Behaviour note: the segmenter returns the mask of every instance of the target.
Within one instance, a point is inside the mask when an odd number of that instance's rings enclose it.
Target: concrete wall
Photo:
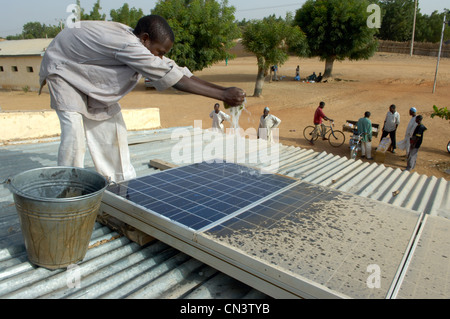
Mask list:
[[[36,91],[40,88],[39,79],[39,73],[42,57],[38,56],[26,56],[22,57],[0,57],[0,88],[5,89],[21,90],[27,88],[31,91]]]
[[[28,139],[33,139],[58,136],[60,135],[60,127],[58,117],[54,111],[41,111],[39,112],[0,112],[0,144],[5,144],[12,141],[16,141]],[[161,127],[160,114],[159,108],[148,108],[146,109],[134,109],[122,111],[126,125],[129,131],[146,130],[155,129]]]

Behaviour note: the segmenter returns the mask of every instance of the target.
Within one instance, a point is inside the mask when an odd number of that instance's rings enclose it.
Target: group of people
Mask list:
[[[391,105],[385,119],[383,130],[382,139],[389,136],[391,140],[391,144],[389,151],[395,154],[397,147],[406,151],[407,163],[406,171],[410,171],[414,169],[416,165],[419,150],[422,145],[424,133],[427,129],[422,123],[423,116],[417,114],[417,109],[413,107],[409,111],[411,118],[407,128],[404,140],[397,143],[397,131],[400,124],[400,115],[396,110],[396,105]]]
[[[307,82],[314,82],[318,83],[322,82],[323,78],[322,73],[319,73],[318,77],[314,71],[313,74],[312,74],[305,78]],[[295,81],[299,81],[301,80],[300,71],[300,66],[298,65],[296,69],[296,74],[294,78]]]
[[[389,151],[395,154],[397,147],[406,151],[407,163],[406,171],[411,171],[415,168],[417,160],[418,152],[423,142],[424,132],[428,129],[422,124],[423,116],[417,114],[417,109],[413,107],[409,112],[411,119],[407,128],[404,140],[397,143],[397,131],[400,124],[400,115],[396,109],[396,105],[391,105],[385,119],[382,132],[381,141],[389,136],[391,141],[388,151]],[[371,159],[372,143],[372,124],[370,120],[371,112],[366,112],[364,117],[359,120],[357,124],[358,134],[362,134],[362,156]]]
[[[274,142],[273,135],[273,129],[278,128],[282,121],[277,117],[271,114],[269,107],[264,107],[263,114],[260,119],[258,130],[258,134],[257,138],[266,140],[270,143]],[[221,133],[225,133],[224,124],[222,124],[226,121],[230,121],[231,117],[227,114],[220,110],[220,104],[216,103],[214,106],[214,110],[210,113],[210,117],[212,120],[212,130]]]
[[[417,114],[417,109],[413,107],[409,111],[411,118],[407,128],[404,140],[397,143],[396,137],[398,128],[400,124],[400,115],[396,110],[396,105],[391,105],[385,119],[382,132],[381,140],[389,136],[391,140],[389,151],[395,154],[397,147],[406,151],[407,163],[406,171],[410,171],[415,168],[417,160],[418,152],[423,142],[424,132],[428,129],[422,124],[423,116]],[[357,134],[361,135],[361,157],[369,160],[373,160],[372,155],[372,150],[373,128],[370,118],[371,114],[368,110],[357,122]],[[335,121],[324,114],[325,102],[320,103],[314,114],[314,122],[315,128],[309,142],[312,146],[316,137],[319,133],[323,140],[328,140],[325,136],[326,128],[323,121]]]

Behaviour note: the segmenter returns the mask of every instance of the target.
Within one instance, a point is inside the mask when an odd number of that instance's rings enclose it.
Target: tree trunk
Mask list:
[[[325,71],[323,76],[324,78],[328,78],[332,76],[333,66],[335,59],[335,57],[328,57],[326,60]]]
[[[254,93],[254,97],[259,97],[261,96],[264,83],[267,73],[263,68],[259,67],[258,68],[258,73],[256,81],[255,89]]]

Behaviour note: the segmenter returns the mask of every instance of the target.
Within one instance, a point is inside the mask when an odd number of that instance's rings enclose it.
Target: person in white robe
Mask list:
[[[274,143],[273,134],[273,130],[277,128],[278,128],[281,123],[281,120],[275,116],[270,114],[270,110],[267,106],[264,110],[264,114],[262,115],[260,119],[260,123],[258,131],[258,139],[262,139],[266,140],[270,143]]]
[[[214,132],[225,133],[224,127],[223,123],[226,121],[230,121],[231,117],[227,114],[224,112],[220,110],[220,106],[217,102],[214,107],[214,112],[213,110],[210,114],[210,118],[214,121],[212,121],[212,129]]]
[[[405,135],[405,139],[399,142],[398,144],[398,148],[406,151],[406,157],[408,157],[410,152],[410,148],[411,146],[410,141],[413,135],[415,130],[418,125],[416,121],[417,115],[417,109],[415,108],[411,108],[410,111],[410,115],[412,118],[408,125]]]

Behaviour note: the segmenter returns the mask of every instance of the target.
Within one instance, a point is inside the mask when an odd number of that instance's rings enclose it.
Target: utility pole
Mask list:
[[[416,22],[417,16],[418,0],[415,0],[414,16],[413,29],[412,36],[411,49],[410,54],[411,58],[413,56],[414,46],[415,38]]]
[[[433,94],[434,94],[436,90],[437,78],[439,66],[442,49],[445,29],[446,24],[449,23],[450,25],[450,21],[446,21],[447,14],[449,14],[450,12],[446,12],[448,13],[444,14],[444,19],[443,23],[441,39],[440,44],[438,56],[436,71],[434,83],[433,90]]]

